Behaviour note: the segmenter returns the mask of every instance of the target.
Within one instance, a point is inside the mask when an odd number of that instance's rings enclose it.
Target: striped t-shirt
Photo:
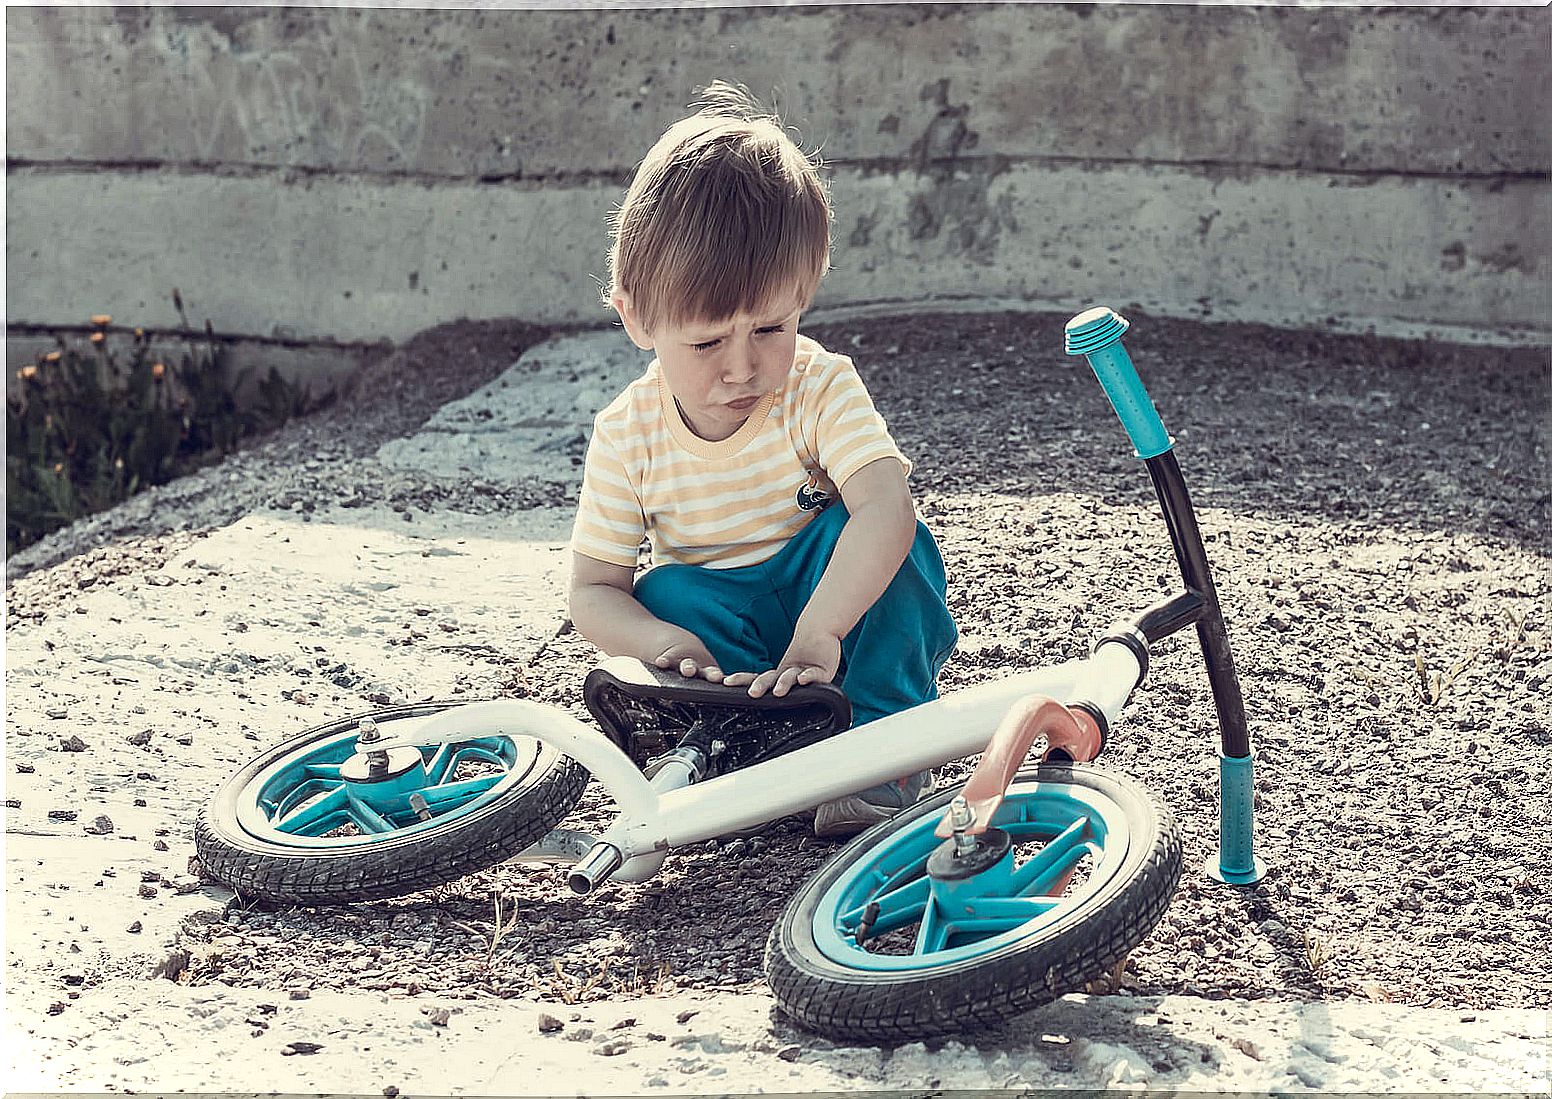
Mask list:
[[[634,567],[643,536],[650,539],[654,564],[681,563],[728,569],[758,563],[772,556],[830,502],[853,473],[879,458],[894,457],[910,471],[849,358],[828,352],[814,340],[799,335],[793,368],[780,389],[761,398],[739,430],[720,442],[701,439],[689,429],[668,390],[656,360],[594,419],[572,541],[574,551],[604,562]]]

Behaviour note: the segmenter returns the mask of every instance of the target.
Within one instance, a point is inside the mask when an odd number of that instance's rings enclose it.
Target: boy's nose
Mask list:
[[[723,371],[723,382],[730,384],[743,384],[755,376],[757,364],[753,350],[745,345],[735,345],[725,363]]]

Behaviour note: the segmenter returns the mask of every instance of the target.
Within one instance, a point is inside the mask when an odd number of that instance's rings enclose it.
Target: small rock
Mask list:
[[[450,1018],[450,1012],[447,1008],[439,1007],[422,1007],[422,1012],[434,1026],[447,1026]]]
[[[682,1025],[686,1023],[692,1018],[700,1012],[695,1009],[679,1012],[676,1018],[676,1022]]]
[[[137,934],[142,931],[142,921],[136,920],[129,925],[126,929],[127,933]]]
[[[1228,1043],[1234,1048],[1256,1061],[1261,1061],[1262,1057],[1258,1047],[1251,1040],[1243,1038],[1231,1038]]]
[[[557,1018],[547,1013],[541,1013],[538,1020],[537,1027],[541,1033],[552,1033],[561,1030],[565,1024]]]
[[[158,895],[158,890],[156,884],[148,882],[142,882],[138,888],[138,896],[143,899],[155,899]]]
[[[594,1031],[590,1028],[583,1027],[567,1033],[566,1038],[572,1041],[585,1041],[591,1039]]]
[[[157,839],[153,844],[153,849],[159,852],[165,852],[171,849],[164,839]]]
[[[131,735],[127,739],[129,744],[133,746],[144,746],[149,743],[153,735],[151,729],[146,729]]]
[[[30,774],[35,773],[35,766],[29,763],[16,763],[15,766],[16,773],[21,774]]]
[[[75,810],[53,809],[48,811],[48,819],[67,822],[76,820],[79,813]]]
[[[622,1054],[632,1047],[626,1039],[615,1039],[605,1042],[593,1051],[600,1056],[614,1056]]]
[[[177,982],[178,977],[188,968],[190,962],[190,955],[188,951],[181,948],[175,948],[159,963],[152,972],[152,978],[163,978]]]
[[[800,1045],[789,1045],[778,1050],[777,1055],[779,1059],[788,1062],[793,1062],[797,1061],[803,1051]]]
[[[132,804],[136,807],[147,807],[148,804],[145,798],[135,798]]]
[[[395,1085],[389,1085],[382,1090],[383,1096],[387,1099],[396,1099],[400,1095],[400,1091]]]
[[[105,815],[98,815],[90,824],[86,825],[84,829],[87,833],[95,835],[105,835],[113,833],[114,825],[111,819]]]
[[[611,1030],[618,1030],[627,1028],[636,1025],[636,1019],[632,1017],[628,1017],[622,1019],[610,1027]]]
[[[162,875],[160,871],[154,870],[141,870],[141,882],[159,883],[162,879]]]
[[[288,998],[293,1001],[310,999],[310,990],[302,987],[289,989]]]
[[[645,1037],[650,1041],[658,1041],[656,1042],[666,1041],[666,1036],[655,1032],[646,1032]]]
[[[324,1047],[320,1043],[301,1041],[292,1041],[281,1052],[281,1056],[306,1055],[314,1054]]]
[[[10,798],[5,801],[6,808],[11,809],[19,809],[23,806],[21,800],[16,798]]]
[[[77,735],[73,735],[67,738],[62,738],[60,742],[60,749],[65,752],[79,753],[87,750],[88,744]]]
[[[61,1014],[66,1008],[66,1004],[62,1002],[53,1002],[47,1010],[47,1014],[52,1016]]]
[[[46,716],[52,719],[59,720],[68,717],[68,710],[61,708],[51,708],[46,711]]]

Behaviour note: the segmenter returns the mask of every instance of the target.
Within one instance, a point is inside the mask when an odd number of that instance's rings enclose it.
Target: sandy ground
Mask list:
[[[533,697],[574,710],[591,652],[563,619],[567,510],[590,412],[640,364],[612,333],[559,337],[500,370],[505,333],[452,331],[368,381],[388,401],[361,399],[33,547],[8,564],[6,794],[7,1090],[378,1091],[513,1094],[1080,1087],[1247,1091],[1547,1091],[1545,748],[1549,741],[1544,356],[1149,322],[1129,341],[1181,448],[1226,602],[1257,737],[1261,850],[1275,869],[1255,890],[1222,890],[1196,871],[1214,840],[1213,770],[1200,675],[1183,644],[1161,657],[1109,762],[1163,792],[1187,829],[1190,866],[1173,908],[1112,996],[1074,997],[964,1040],[857,1050],[803,1034],[776,1015],[760,977],[760,946],[786,894],[834,849],[789,828],[745,849],[703,845],[674,856],[658,882],[575,901],[548,872],[507,866],[402,902],[323,910],[252,908],[189,873],[193,815],[238,761],[300,729],[380,705],[424,698]],[[1051,318],[961,316],[838,322],[815,330],[856,356],[898,438],[918,462],[914,491],[949,560],[964,643],[944,674],[945,690],[1072,653],[1107,620],[1170,586],[1150,502],[1090,376],[1023,343]],[[494,891],[518,906],[523,928],[489,958],[479,936]],[[592,790],[573,822],[591,828],[605,810]]]

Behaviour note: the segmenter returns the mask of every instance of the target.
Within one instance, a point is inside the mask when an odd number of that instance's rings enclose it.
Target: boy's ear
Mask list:
[[[640,350],[652,350],[654,345],[650,335],[641,325],[639,316],[636,312],[629,294],[621,290],[611,296],[611,305],[615,308],[630,339]]]

